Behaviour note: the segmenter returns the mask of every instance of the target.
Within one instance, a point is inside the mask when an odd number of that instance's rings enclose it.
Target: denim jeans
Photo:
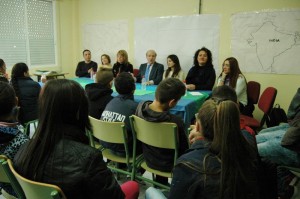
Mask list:
[[[282,138],[290,126],[288,124],[284,124],[282,125],[265,129],[260,132],[256,137],[258,152],[260,156],[268,159],[274,163],[281,165],[297,167],[300,166],[300,155],[297,153],[291,150],[285,148],[281,146],[281,142]]]

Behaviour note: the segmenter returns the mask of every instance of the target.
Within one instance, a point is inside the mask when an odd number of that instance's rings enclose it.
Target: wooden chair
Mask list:
[[[17,196],[17,198],[21,199],[25,199],[25,195],[19,183],[13,174],[10,170],[10,169],[7,163],[8,158],[6,156],[0,155],[0,165],[1,163],[0,170],[0,182],[4,183],[8,183],[11,185]]]
[[[21,186],[24,192],[27,199],[66,199],[66,197],[62,190],[57,186],[55,185],[43,183],[38,182],[27,179],[23,177],[15,171],[11,160],[8,159],[7,162],[11,172],[12,172],[15,177]]]
[[[161,187],[168,190],[170,189],[170,187],[157,182],[153,180],[155,175],[171,178],[173,173],[169,172],[165,172],[154,169],[148,167],[144,159],[143,155],[137,156],[136,153],[136,147],[137,139],[143,143],[156,147],[168,149],[174,149],[175,153],[174,154],[174,166],[178,156],[178,146],[177,125],[174,123],[164,123],[166,122],[161,123],[149,122],[145,120],[134,115],[131,115],[130,119],[134,140],[133,163],[134,167],[133,172],[134,178],[142,180],[153,184]],[[152,175],[153,179],[146,178],[141,175],[138,175],[136,171],[140,167],[153,174]]]
[[[239,116],[241,117],[241,119],[245,125],[250,127],[254,129],[257,129],[262,128],[268,118],[268,114],[269,114],[274,104],[276,97],[277,93],[277,89],[273,87],[269,87],[265,89],[261,95],[258,102],[258,106],[261,111],[263,111],[264,114],[261,120],[260,121],[254,118],[247,116],[243,115]]]
[[[109,149],[107,149],[102,146],[101,145],[99,149],[102,151],[103,156],[109,160],[116,163],[126,163],[127,167],[127,171],[117,168],[118,164],[114,165],[108,165],[108,169],[109,168],[113,171],[131,176],[131,179],[133,179],[132,170],[132,164],[133,160],[130,156],[128,144],[127,142],[128,138],[127,131],[125,125],[125,123],[121,122],[108,122],[99,120],[89,116],[90,121],[93,128],[92,135],[93,136],[98,139],[107,142],[117,144],[123,144],[125,149],[125,157],[117,155],[114,153]],[[94,138],[89,138],[92,142],[92,146],[95,147]]]

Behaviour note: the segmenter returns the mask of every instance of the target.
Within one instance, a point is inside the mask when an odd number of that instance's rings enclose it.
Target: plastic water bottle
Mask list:
[[[141,86],[142,90],[146,90],[146,79],[143,75]]]

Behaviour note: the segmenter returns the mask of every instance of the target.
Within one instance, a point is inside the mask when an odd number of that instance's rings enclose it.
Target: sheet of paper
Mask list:
[[[190,92],[188,93],[194,96],[199,96],[204,95],[200,92],[192,91],[194,92]]]

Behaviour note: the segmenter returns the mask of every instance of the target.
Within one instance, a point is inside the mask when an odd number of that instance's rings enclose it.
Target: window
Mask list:
[[[8,67],[12,67],[16,62],[24,62],[31,66],[52,66],[56,65],[56,49],[54,21],[54,3],[50,0],[0,0],[0,58],[3,59]]]

